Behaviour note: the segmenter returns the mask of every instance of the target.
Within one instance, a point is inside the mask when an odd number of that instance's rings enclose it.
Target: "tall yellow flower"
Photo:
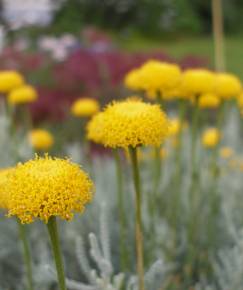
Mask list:
[[[198,96],[202,94],[213,92],[215,84],[215,74],[205,69],[188,69],[182,74],[182,78],[181,89],[183,93],[184,94],[194,96]]]
[[[155,98],[159,93],[163,99],[164,92],[174,88],[178,84],[180,80],[181,75],[181,71],[178,65],[159,61],[155,60],[149,60],[138,69],[132,70],[134,71],[129,72],[125,78],[125,85],[131,89],[145,91],[150,98]]]
[[[100,112],[97,114],[88,122],[86,130],[87,130],[87,139],[93,141],[93,142],[102,144],[103,136],[104,131],[103,128],[105,117],[103,112]]]
[[[165,114],[158,105],[154,105],[146,103],[138,99],[131,98],[124,101],[116,102],[111,103],[105,110],[103,114],[101,125],[102,132],[101,136],[102,142],[105,146],[114,148],[119,147],[126,148],[130,146],[134,148],[141,145],[150,145],[159,146],[167,135],[168,134],[169,122]]]
[[[216,76],[215,89],[215,93],[221,98],[226,100],[231,99],[236,97],[240,94],[242,86],[240,81],[235,75],[227,73],[218,73]]]
[[[211,93],[207,93],[200,96],[198,102],[198,106],[202,109],[214,109],[219,107],[220,103],[220,98],[215,94]]]
[[[35,88],[29,85],[24,85],[12,90],[11,90],[7,98],[9,103],[9,104],[14,105],[20,104],[31,103],[37,100],[38,96],[36,91]]]
[[[29,134],[29,141],[33,148],[37,150],[46,150],[52,147],[54,142],[54,139],[52,135],[49,131],[42,129],[33,129]]]
[[[21,74],[16,71],[0,71],[0,93],[7,93],[12,90],[24,84],[24,79]]]
[[[88,117],[92,116],[97,113],[100,109],[99,102],[98,104],[97,100],[90,98],[80,98],[73,103],[71,107],[71,112],[74,116],[79,117]]]
[[[214,128],[209,128],[203,133],[202,137],[202,141],[203,145],[207,148],[213,148],[218,145],[219,141],[220,143],[221,135],[218,129]]]
[[[92,190],[93,186],[91,181],[84,171],[77,165],[67,160],[57,158],[53,158],[46,155],[44,158],[37,157],[23,164],[18,164],[13,172],[9,177],[6,189],[9,195],[8,206],[8,216],[16,216],[20,219],[22,223],[32,223],[37,217],[47,223],[51,217],[59,216],[66,220],[71,220],[75,212],[82,213],[85,207],[86,203],[90,202],[92,198]]]

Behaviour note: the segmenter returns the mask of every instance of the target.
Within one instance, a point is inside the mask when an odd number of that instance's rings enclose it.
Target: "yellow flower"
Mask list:
[[[67,160],[56,158],[52,158],[47,155],[43,158],[38,157],[23,164],[19,163],[9,177],[6,189],[9,195],[8,206],[8,216],[16,216],[20,219],[22,223],[32,223],[37,217],[47,223],[50,217],[59,215],[62,219],[69,220],[73,218],[75,212],[80,213],[84,211],[86,203],[90,202],[92,198],[93,185],[91,181],[84,171],[77,165]]]
[[[100,109],[99,103],[94,99],[90,98],[80,98],[73,103],[71,107],[71,112],[74,116],[79,117],[88,117],[92,116],[97,113]]]
[[[180,131],[181,131],[183,126],[178,118],[172,118],[174,119],[170,119],[169,134],[170,137],[178,135]]]
[[[181,89],[184,95],[185,94],[191,96],[198,96],[202,94],[213,92],[214,87],[215,83],[215,74],[205,69],[187,69],[182,75],[182,80]]]
[[[228,147],[222,147],[220,150],[220,156],[225,159],[228,159],[233,156],[234,152],[232,148]]]
[[[211,93],[205,93],[207,94],[202,94],[199,98],[198,103],[199,107],[203,109],[211,109],[218,108],[219,104],[220,106],[220,101],[219,97],[215,94]]]
[[[13,105],[20,104],[30,103],[36,101],[38,97],[36,90],[31,86],[29,85],[25,85],[20,87],[19,87],[11,91],[10,92],[7,98],[8,98],[8,102]]]
[[[181,71],[178,65],[162,62],[155,60],[149,60],[138,69],[134,70],[127,74],[125,78],[125,84],[127,87],[132,89],[146,91],[150,98],[156,98],[157,94],[160,93],[163,99],[163,92],[173,88],[179,83],[181,75]]]
[[[203,133],[202,140],[203,145],[207,148],[212,148],[216,146],[219,142],[221,137],[221,135],[218,129],[214,128],[209,128],[211,129],[208,129]]]
[[[134,90],[140,90],[142,89],[141,86],[140,74],[141,70],[139,69],[133,69],[126,74],[124,82],[125,86],[129,89]]]
[[[242,109],[243,107],[243,92],[242,92],[238,95],[237,99],[237,103],[240,109]]]
[[[88,122],[86,130],[87,130],[87,139],[92,141],[96,143],[102,143],[103,126],[104,120],[104,113],[102,112],[100,112],[97,114]]]
[[[13,169],[14,168],[7,168],[3,169],[0,169],[0,208],[5,209],[7,208],[8,202],[8,193],[5,188],[8,181],[8,178],[11,173],[12,173]]]
[[[30,143],[34,149],[39,150],[46,150],[53,146],[53,142],[54,144],[54,139],[51,133],[46,130],[40,129],[33,129],[29,134],[29,139]]]
[[[0,71],[0,93],[7,93],[13,89],[14,89],[24,84],[24,80],[21,74],[15,71]]]
[[[103,114],[101,127],[102,131],[100,138],[103,145],[114,148],[119,147],[126,148],[130,146],[135,147],[142,145],[150,145],[159,146],[164,140],[168,133],[169,122],[165,114],[158,105],[154,105],[146,103],[138,99],[131,98],[124,101],[116,102],[111,103],[105,110]]]
[[[237,97],[240,94],[241,90],[241,83],[240,81],[235,75],[226,73],[220,73],[216,75],[215,92],[217,95],[223,99],[229,99]]]

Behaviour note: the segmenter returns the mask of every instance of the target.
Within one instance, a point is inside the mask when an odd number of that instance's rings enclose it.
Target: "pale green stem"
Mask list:
[[[19,230],[19,236],[23,246],[23,255],[25,263],[27,279],[28,284],[28,288],[29,290],[33,290],[34,289],[33,282],[32,268],[31,257],[29,246],[27,239],[26,230],[26,225],[21,224],[21,223],[18,219],[17,222]]]
[[[141,211],[142,201],[140,183],[140,178],[138,164],[137,153],[137,149],[135,148],[130,147],[129,149],[132,165],[133,177],[135,193],[135,199],[136,213],[135,226],[136,230],[135,232],[136,244],[137,264],[137,268],[138,282],[139,286],[138,288],[139,290],[143,290],[145,289],[144,282],[144,264],[143,243],[143,237],[142,220]]]
[[[52,216],[49,220],[47,224],[47,226],[51,242],[52,249],[55,262],[56,266],[57,274],[58,281],[60,290],[66,290],[65,276],[64,269],[61,252],[57,225],[56,218],[57,217]]]
[[[126,240],[126,223],[124,207],[123,188],[122,166],[120,157],[118,149],[114,149],[113,152],[116,165],[117,186],[117,191],[118,207],[119,213],[120,233],[120,246],[121,264],[121,268],[124,272],[127,268],[127,261]]]

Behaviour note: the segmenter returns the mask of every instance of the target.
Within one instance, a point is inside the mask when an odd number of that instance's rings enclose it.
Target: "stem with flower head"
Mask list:
[[[121,267],[123,271],[125,271],[127,267],[127,254],[125,242],[126,238],[126,224],[124,206],[123,193],[122,166],[120,157],[118,149],[114,149],[113,152],[116,165],[117,185],[117,192],[118,204],[119,212],[120,232],[120,241],[121,261]]]
[[[47,226],[51,242],[52,248],[53,253],[55,261],[57,273],[58,282],[59,284],[60,290],[66,290],[65,276],[64,269],[61,252],[57,225],[56,218],[55,216],[51,216],[47,224]]]
[[[26,229],[25,225],[21,224],[21,223],[18,219],[17,222],[19,230],[19,235],[22,242],[23,248],[23,255],[25,263],[26,269],[27,278],[28,284],[28,288],[29,290],[33,290],[34,288],[33,284],[34,286],[33,280],[32,269],[31,256],[27,239],[26,234]]]
[[[145,289],[144,284],[144,265],[143,244],[143,237],[142,222],[141,209],[142,201],[140,183],[140,177],[138,164],[137,153],[137,148],[129,147],[130,156],[131,158],[133,175],[135,194],[136,217],[135,226],[136,249],[137,259],[137,272],[138,278],[139,290],[143,290]]]

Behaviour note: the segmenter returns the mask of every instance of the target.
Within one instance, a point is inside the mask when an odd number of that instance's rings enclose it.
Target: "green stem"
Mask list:
[[[137,264],[137,271],[139,286],[139,290],[144,290],[144,266],[143,245],[143,239],[142,224],[141,209],[142,201],[140,183],[140,178],[138,164],[137,153],[137,149],[135,148],[130,147],[129,150],[132,163],[132,167],[134,184],[135,193],[136,217],[135,225],[136,229],[135,235],[136,241]]]
[[[121,268],[124,272],[126,270],[127,266],[127,261],[126,240],[126,223],[124,207],[123,190],[122,165],[118,149],[114,149],[113,152],[116,165],[117,186],[117,191],[118,207],[119,213],[120,233],[120,243],[121,263]]]
[[[154,198],[156,198],[158,191],[159,185],[161,174],[161,162],[160,153],[161,147],[159,146],[154,148],[154,175],[153,173],[154,179],[154,183],[153,190]]]
[[[27,239],[26,232],[26,226],[22,224],[21,223],[18,219],[17,221],[19,230],[19,235],[22,242],[23,248],[23,255],[25,263],[27,278],[28,282],[28,286],[29,290],[33,290],[34,289],[33,282],[32,268],[31,257],[29,246]]]
[[[56,217],[52,216],[49,220],[47,224],[47,226],[51,242],[53,254],[54,256],[56,266],[57,274],[60,290],[66,290],[65,277],[64,269],[63,264],[60,246],[59,236],[58,234],[58,230],[57,226]]]

